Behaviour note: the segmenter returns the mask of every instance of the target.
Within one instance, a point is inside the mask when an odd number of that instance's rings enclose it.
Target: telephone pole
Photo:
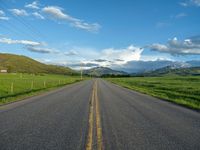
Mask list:
[[[83,63],[81,63],[81,81],[83,79],[82,75],[83,71]]]

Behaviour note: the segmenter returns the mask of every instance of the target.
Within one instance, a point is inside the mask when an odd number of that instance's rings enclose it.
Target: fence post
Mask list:
[[[59,84],[60,86],[61,82],[59,79]]]
[[[11,93],[15,92],[14,91],[14,83],[12,81],[11,86]]]
[[[44,81],[44,88],[46,88],[46,81]]]
[[[31,83],[31,91],[33,88],[33,80]]]

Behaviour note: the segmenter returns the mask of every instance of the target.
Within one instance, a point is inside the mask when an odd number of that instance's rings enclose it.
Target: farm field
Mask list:
[[[140,77],[120,78],[107,78],[107,80],[127,88],[147,94],[156,97],[176,103],[191,108],[195,109],[200,110],[200,76],[184,76],[186,77],[178,76],[171,76],[167,77]]]
[[[50,89],[63,86],[69,84],[74,83],[80,81],[80,77],[76,76],[56,75],[51,75],[43,74],[39,75],[27,74],[16,73],[18,74],[11,73],[9,74],[0,74],[0,105],[6,103],[14,101],[43,92],[43,91],[47,91]]]

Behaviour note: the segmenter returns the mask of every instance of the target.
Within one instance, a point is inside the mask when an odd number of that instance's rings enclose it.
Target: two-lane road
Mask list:
[[[0,150],[15,149],[19,150],[38,149],[95,149],[117,150],[150,149],[154,150],[157,149],[183,149],[200,150],[200,113],[142,94],[117,86],[100,79],[96,79],[82,82],[67,86],[61,89],[38,96],[22,101],[14,103],[8,105],[0,106]]]
[[[114,150],[117,149],[123,150],[127,149],[131,150],[135,149],[154,150],[158,149],[181,150],[187,149],[194,150],[200,150],[200,114],[185,108],[172,104],[168,102],[162,101],[149,96],[142,94],[126,89],[117,86],[101,80],[99,83],[98,93],[99,97],[101,111],[103,134],[105,148]]]

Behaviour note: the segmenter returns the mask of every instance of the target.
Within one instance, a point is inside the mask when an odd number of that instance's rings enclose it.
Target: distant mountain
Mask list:
[[[70,75],[72,74],[76,74],[76,72],[71,69],[67,67],[58,66],[52,65],[47,65],[39,62],[28,57],[24,56],[9,54],[0,54],[0,69],[6,69],[11,73],[18,73],[16,72],[25,73],[40,73],[57,74],[66,74]]]
[[[123,71],[119,71],[113,70],[107,67],[96,67],[91,69],[85,70],[82,72],[87,75],[98,76],[99,77],[103,75],[127,75],[127,73]]]
[[[138,75],[143,76],[158,76],[173,75],[180,75],[184,76],[189,75],[193,76],[196,75],[200,75],[200,67],[196,67],[180,68],[174,68],[170,66],[165,67],[160,69],[154,70],[156,71],[147,72],[142,74],[138,74]]]
[[[133,73],[142,73],[156,70],[164,67],[171,66],[174,68],[184,68],[191,67],[192,65],[186,62],[169,61],[167,60],[159,60],[155,61],[131,61],[126,63],[125,65],[121,66],[113,66],[113,68],[111,69],[126,71],[124,72]]]
[[[190,61],[185,62],[191,66],[189,67],[200,67],[200,60],[193,60],[191,61]]]

